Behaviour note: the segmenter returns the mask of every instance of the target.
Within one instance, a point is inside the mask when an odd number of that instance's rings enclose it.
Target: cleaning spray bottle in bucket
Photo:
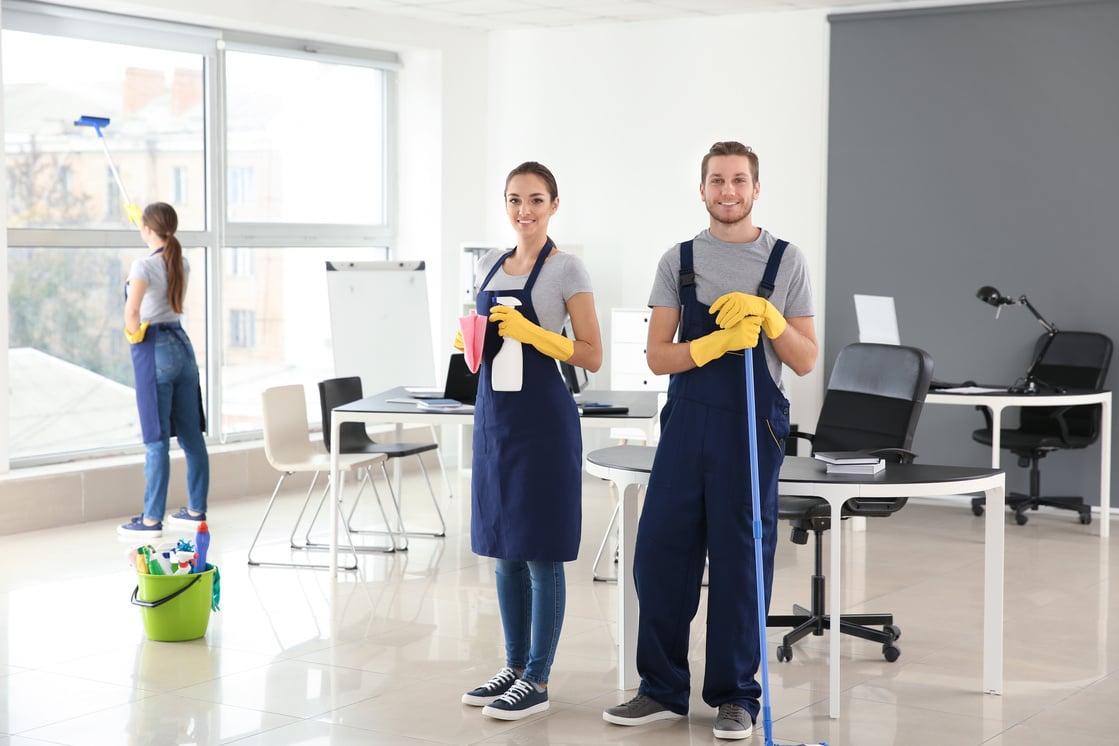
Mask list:
[[[521,342],[510,337],[502,337],[503,342],[502,346],[495,356],[492,371],[492,387],[494,391],[520,391],[522,387],[522,355]],[[521,302],[517,298],[508,296],[500,296],[496,299],[498,304],[511,307],[521,306]]]
[[[201,521],[196,531],[195,542],[196,557],[194,571],[196,573],[201,573],[206,570],[207,554],[210,542],[210,535],[206,521]]]

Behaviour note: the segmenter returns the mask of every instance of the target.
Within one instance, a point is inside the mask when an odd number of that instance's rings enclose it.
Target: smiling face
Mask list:
[[[700,187],[701,195],[708,211],[714,221],[728,226],[737,224],[750,218],[754,201],[758,196],[760,189],[760,183],[756,181],[749,158],[742,155],[720,155],[711,157],[707,163],[705,178]]]
[[[508,181],[505,192],[505,201],[507,213],[511,224],[518,235],[518,243],[525,241],[542,244],[547,234],[549,219],[558,210],[559,201],[558,197],[553,197],[544,179],[536,174],[525,173],[512,176]]]

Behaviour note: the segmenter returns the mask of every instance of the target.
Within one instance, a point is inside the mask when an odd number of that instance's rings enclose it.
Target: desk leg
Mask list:
[[[991,460],[992,469],[1000,469],[1001,427],[1001,418],[1003,407],[999,406],[991,406],[990,409],[992,416],[992,442],[991,449],[992,453]]]
[[[831,557],[828,572],[830,584],[830,605],[829,614],[831,620],[839,620],[841,616],[841,574],[842,562],[841,539],[843,528],[840,521],[834,521],[831,533]],[[829,627],[829,714],[832,719],[838,719],[840,715],[840,624],[832,622]],[[846,497],[828,497],[832,516],[840,516]]]
[[[986,490],[985,536],[984,611],[983,675],[983,689],[984,693],[1001,694],[1003,682],[1004,549],[1005,517],[1005,483],[1002,485]]]
[[[339,473],[338,463],[339,455],[341,418],[336,414],[331,415],[330,490],[330,525],[329,574],[331,581],[337,580],[338,570],[338,542],[339,514],[338,501],[340,496]]]
[[[638,688],[640,681],[636,661],[636,648],[638,629],[638,601],[631,565],[635,550],[638,516],[638,498],[641,486],[635,483],[618,484],[620,505],[618,521],[618,535],[619,547],[617,571],[618,606],[618,688],[625,690]]]
[[[1100,458],[1101,471],[1100,476],[1100,499],[1099,532],[1101,538],[1108,538],[1110,531],[1110,493],[1112,416],[1111,405],[1111,397],[1109,393],[1101,405],[1101,430],[1100,445],[1101,449]]]

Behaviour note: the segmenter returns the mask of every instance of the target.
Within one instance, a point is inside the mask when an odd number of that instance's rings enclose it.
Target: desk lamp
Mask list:
[[[1046,331],[1048,337],[1043,345],[1031,363],[1021,384],[1017,383],[1009,388],[1010,392],[1033,394],[1039,392],[1039,384],[1058,389],[1036,378],[1035,371],[1040,362],[1044,357],[1054,338],[1060,332],[1057,328],[1043,317],[1023,294],[1017,298],[1002,295],[996,288],[990,286],[982,286],[977,292],[977,297],[984,302],[997,308],[996,319],[1001,311],[1001,307],[1009,305],[1023,305],[1027,307]]]

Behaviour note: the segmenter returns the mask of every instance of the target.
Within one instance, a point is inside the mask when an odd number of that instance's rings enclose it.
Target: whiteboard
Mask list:
[[[326,274],[335,375],[341,377],[357,375],[361,377],[365,395],[369,396],[397,386],[433,386],[437,380],[425,265],[424,261],[330,262],[326,264]]]

